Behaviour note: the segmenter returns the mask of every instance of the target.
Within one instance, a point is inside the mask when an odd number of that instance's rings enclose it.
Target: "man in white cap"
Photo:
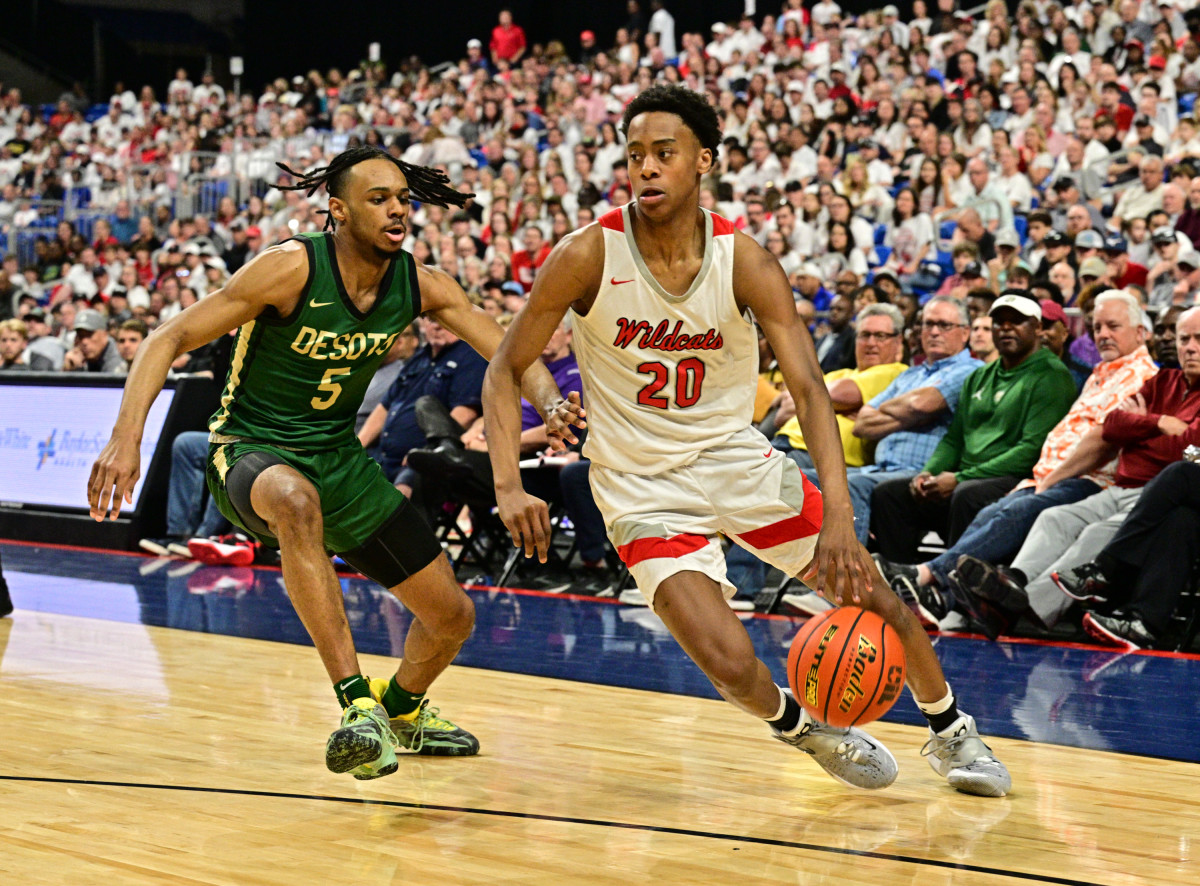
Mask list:
[[[1193,249],[1181,250],[1176,260],[1176,283],[1173,293],[1173,304],[1192,305],[1200,293],[1200,253]]]
[[[889,563],[908,564],[920,561],[918,545],[927,532],[934,529],[948,544],[954,544],[982,508],[1003,496],[1031,473],[1047,434],[1069,410],[1078,390],[1068,368],[1050,351],[1041,347],[1041,308],[1036,300],[1016,293],[1000,296],[991,307],[994,341],[1001,358],[975,371],[964,382],[951,426],[920,473],[913,477],[888,480],[876,486],[871,499],[871,524],[889,581],[895,575]]]
[[[905,49],[909,48],[909,31],[907,26],[899,21],[899,11],[896,5],[888,4],[882,10],[883,27],[891,32],[894,42]]]
[[[1071,409],[1047,436],[1031,476],[1020,482],[1014,491],[980,511],[963,535],[942,554],[917,566],[892,566],[889,572],[894,585],[920,600],[927,621],[942,620],[952,605],[952,577],[961,556],[966,555],[990,562],[1006,561],[1019,551],[1039,515],[1050,508],[1077,503],[1101,491],[1113,482],[1116,465],[1103,465],[1082,474],[1070,465],[1088,435],[1100,431],[1107,415],[1142,388],[1143,384],[1159,370],[1148,353],[1143,311],[1134,297],[1120,290],[1108,290],[1096,298],[1094,331],[1101,358]],[[1043,327],[1054,308],[1061,317],[1061,309],[1054,301],[1044,301]]]
[[[1009,568],[971,557],[959,558],[955,593],[993,638],[1021,615],[1050,628],[1077,602],[1063,591],[1057,579],[1080,565],[1092,561],[1108,543],[1141,496],[1144,486],[1169,465],[1182,459],[1185,446],[1200,430],[1200,308],[1183,311],[1175,325],[1181,369],[1163,369],[1146,381],[1136,396],[1122,402],[1080,446],[1070,460],[1070,468],[1087,473],[1118,457],[1114,485],[1076,503],[1057,506],[1041,512]]]
[[[473,38],[467,41],[467,58],[468,66],[473,69],[477,68],[488,70],[490,65],[487,58],[482,51],[482,44],[479,39]]]
[[[814,263],[810,261],[804,263],[793,275],[793,284],[798,293],[814,305],[817,310],[829,310],[834,294],[823,286],[821,269]]]
[[[711,31],[714,39],[705,47],[705,54],[709,57],[716,58],[723,67],[729,64],[733,54],[737,47],[728,37],[730,29],[724,22],[718,22],[712,25]]]

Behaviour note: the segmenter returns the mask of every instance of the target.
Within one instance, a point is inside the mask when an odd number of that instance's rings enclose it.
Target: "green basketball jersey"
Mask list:
[[[309,258],[309,279],[291,316],[280,320],[270,308],[239,329],[220,408],[209,423],[210,439],[216,443],[251,440],[304,450],[317,450],[355,444],[355,417],[371,379],[399,333],[422,311],[414,258],[405,251],[393,259],[382,280],[376,302],[365,315],[356,308],[346,292],[337,264],[332,234],[312,232],[294,238],[304,244]]]

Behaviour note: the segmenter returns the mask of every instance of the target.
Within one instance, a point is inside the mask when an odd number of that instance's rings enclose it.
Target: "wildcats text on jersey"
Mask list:
[[[705,332],[691,335],[683,333],[683,320],[677,321],[674,328],[668,331],[670,325],[668,320],[663,320],[655,326],[644,320],[636,320],[622,317],[615,320],[619,330],[613,343],[618,348],[627,349],[640,334],[640,340],[635,344],[639,348],[664,351],[709,350],[719,350],[724,346],[721,334],[711,327]]]

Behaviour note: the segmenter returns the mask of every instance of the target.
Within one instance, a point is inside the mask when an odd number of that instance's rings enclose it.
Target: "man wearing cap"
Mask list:
[[[1119,234],[1112,234],[1104,240],[1104,250],[1109,269],[1109,278],[1115,287],[1123,289],[1132,286],[1145,287],[1147,280],[1147,270],[1144,266],[1134,263],[1129,259],[1127,243]]]
[[[1069,236],[1085,228],[1105,229],[1106,221],[1098,207],[1100,200],[1099,195],[1093,200],[1088,200],[1082,189],[1078,175],[1073,173],[1061,176],[1054,181],[1052,187],[1057,206],[1052,212],[1057,227],[1064,225]],[[1072,226],[1071,222],[1072,214],[1079,220]],[[1100,193],[1097,185],[1095,196]]]
[[[957,588],[952,577],[962,555],[990,562],[1001,562],[1017,553],[1041,513],[1051,508],[1080,502],[1112,484],[1116,465],[1101,463],[1084,471],[1074,467],[1076,453],[1089,445],[1108,414],[1137,392],[1158,371],[1148,352],[1141,310],[1133,296],[1113,290],[1098,296],[1094,323],[1102,360],[1088,378],[1081,395],[1047,435],[1031,478],[1022,481],[1012,492],[980,511],[962,536],[941,555],[916,567],[892,566],[890,578],[897,584],[915,591],[928,618],[940,621],[955,603],[951,592]]]
[[[27,330],[27,345],[24,359],[33,371],[57,371],[62,369],[66,352],[66,348],[58,337],[51,334],[51,328],[47,320],[46,312],[41,307],[33,307],[23,317]]]
[[[1127,148],[1140,151],[1147,155],[1162,157],[1165,152],[1164,146],[1167,138],[1156,125],[1154,120],[1148,114],[1140,113],[1134,117],[1132,130],[1125,139],[1124,143]]]
[[[1176,282],[1172,292],[1172,304],[1189,306],[1195,303],[1197,297],[1200,293],[1200,252],[1194,249],[1185,249],[1180,251],[1176,261],[1176,267],[1175,274]]]
[[[1063,293],[1063,303],[1069,305],[1074,304],[1077,280],[1079,292],[1099,281],[1103,281],[1111,286],[1113,282],[1111,278],[1111,268],[1105,258],[1098,256],[1094,256],[1087,259],[1080,264],[1077,275],[1067,275],[1060,270],[1066,263],[1061,263],[1052,268],[1049,279],[1057,285]],[[1070,270],[1069,264],[1065,269]]]
[[[1148,271],[1146,285],[1148,306],[1159,312],[1172,304],[1175,285],[1180,281],[1177,272],[1177,259],[1184,249],[1172,228],[1164,226],[1154,230],[1151,239],[1154,258]],[[1189,239],[1186,248],[1190,250],[1191,244]]]
[[[994,291],[1000,292],[1008,286],[1008,279],[1011,271],[1020,260],[1019,254],[1020,240],[1015,230],[1008,228],[998,230],[995,236],[997,255],[987,263],[988,283]]]
[[[586,66],[591,66],[598,52],[594,32],[590,30],[583,30],[580,34],[580,49],[579,64]]]
[[[1163,172],[1164,168],[1162,157],[1147,155],[1142,157],[1138,170],[1139,181],[1126,188],[1121,195],[1114,209],[1110,227],[1119,231],[1125,219],[1148,216],[1153,210],[1162,209]]]
[[[72,327],[75,335],[75,346],[64,356],[63,371],[79,371],[113,373],[121,371],[125,364],[115,344],[108,333],[106,320],[100,312],[88,308],[77,313]]]
[[[1092,366],[1086,364],[1070,354],[1068,349],[1071,339],[1065,312],[1061,305],[1051,299],[1040,299],[1039,303],[1042,309],[1041,332],[1042,347],[1047,349],[1062,361],[1075,381],[1077,388],[1081,391],[1093,370]]]
[[[710,29],[714,39],[705,46],[705,56],[718,59],[723,68],[730,63],[733,53],[738,50],[733,41],[728,39],[730,28],[723,22],[715,22]]]
[[[1090,227],[1079,227],[1086,223],[1087,218],[1085,214],[1081,217],[1076,217],[1068,220],[1068,229],[1066,233],[1074,236],[1073,266],[1077,268],[1090,258],[1102,256],[1106,239],[1098,231]]]
[[[917,547],[927,531],[934,530],[953,546],[980,509],[1004,495],[1029,474],[1047,434],[1069,409],[1077,394],[1071,374],[1054,355],[1040,347],[1041,308],[1037,301],[1015,293],[997,299],[991,309],[993,334],[1000,359],[973,372],[965,381],[951,426],[918,475],[887,481],[874,488],[871,504],[871,525],[882,558],[893,563],[912,563],[919,560]]]
[[[1177,325],[1181,370],[1163,369],[1145,382],[1135,397],[1125,400],[1106,416],[1102,425],[1088,434],[1062,468],[1089,472],[1117,457],[1117,468],[1113,485],[1078,502],[1048,509],[1038,517],[1010,567],[998,567],[989,562],[970,558],[958,563],[960,598],[981,620],[992,637],[1022,614],[1050,629],[1077,601],[1063,592],[1055,577],[1095,559],[1137,503],[1147,483],[1169,465],[1182,459],[1185,447],[1200,441],[1200,309],[1193,308],[1180,315]]]
[[[829,310],[834,296],[823,284],[823,276],[819,267],[811,261],[803,264],[793,275],[793,284],[799,295],[811,302],[817,311]]]

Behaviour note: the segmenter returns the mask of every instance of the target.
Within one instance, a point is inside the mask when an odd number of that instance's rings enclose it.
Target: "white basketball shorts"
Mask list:
[[[821,492],[803,476],[796,465],[754,428],[747,428],[701,452],[695,460],[660,474],[644,475],[621,472],[592,463],[589,474],[594,497],[603,516],[610,540],[650,604],[661,581],[680,571],[699,571],[720,583],[727,598],[736,592],[728,582],[719,534],[723,534],[788,575],[797,575],[812,561],[822,518]]]

